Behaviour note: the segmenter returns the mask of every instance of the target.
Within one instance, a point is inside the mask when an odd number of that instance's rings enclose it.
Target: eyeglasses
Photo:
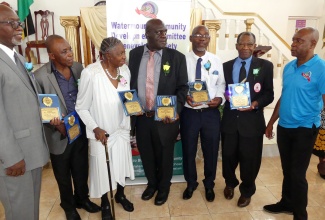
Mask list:
[[[197,38],[202,38],[209,39],[210,37],[211,36],[207,34],[205,35],[199,34],[195,34],[193,35],[192,36],[192,37]]]
[[[247,46],[249,48],[255,47],[253,46],[256,44],[250,43],[245,44],[239,43],[237,44],[239,48],[243,48]]]
[[[13,29],[17,29],[18,27],[22,27],[23,29],[25,28],[25,24],[24,22],[16,21],[0,21],[0,23],[3,23],[10,24]]]

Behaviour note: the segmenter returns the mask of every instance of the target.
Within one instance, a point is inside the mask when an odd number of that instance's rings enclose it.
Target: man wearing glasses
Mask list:
[[[222,136],[222,158],[223,176],[225,180],[226,186],[224,190],[224,195],[226,199],[232,199],[234,195],[234,188],[239,185],[240,196],[237,203],[238,207],[244,207],[250,204],[251,196],[255,193],[256,189],[255,180],[260,169],[263,143],[263,136],[266,126],[263,112],[263,108],[271,103],[274,99],[273,82],[273,64],[266,60],[254,57],[252,55],[256,46],[255,34],[249,32],[244,32],[238,35],[236,46],[238,53],[238,57],[223,64],[226,84],[226,101],[224,109],[221,128]],[[229,84],[235,83],[248,83],[249,87],[251,104],[247,103],[246,107],[240,107],[240,104],[234,102],[230,95]],[[240,163],[240,177],[242,181],[240,184],[234,172]],[[233,90],[242,95],[243,84],[240,84]],[[230,102],[239,108],[231,109]]]
[[[183,194],[183,199],[186,200],[191,198],[194,191],[198,187],[196,165],[195,158],[196,158],[198,138],[200,134],[202,152],[204,157],[204,174],[205,178],[203,182],[205,189],[205,195],[208,202],[214,201],[215,195],[213,190],[216,173],[220,135],[220,113],[217,107],[224,102],[225,82],[222,64],[221,60],[215,55],[205,50],[210,42],[209,30],[204,26],[200,25],[193,29],[190,41],[192,44],[192,51],[187,54],[186,57],[189,83],[193,84],[203,82],[206,84],[208,93],[210,99],[203,102],[197,102],[201,100],[196,100],[195,95],[187,95],[187,101],[181,115],[180,122],[180,127],[183,151],[183,164],[185,180],[187,181],[187,187]]]
[[[0,131],[0,199],[5,211],[6,220],[27,219],[39,219],[39,203],[41,182],[42,166],[46,164],[49,158],[48,148],[45,139],[40,113],[36,83],[31,73],[24,68],[24,58],[15,51],[14,47],[21,44],[24,23],[20,22],[16,13],[11,9],[4,5],[0,5],[0,89],[1,93],[0,100],[0,122],[2,127]]]
[[[166,202],[168,198],[173,170],[173,160],[174,146],[179,130],[179,115],[184,105],[188,89],[187,82],[188,81],[185,57],[182,53],[166,47],[167,39],[167,30],[163,22],[158,19],[151,19],[146,24],[145,35],[147,39],[147,44],[136,48],[130,51],[129,66],[131,73],[131,78],[130,87],[137,90],[141,102],[145,109],[145,114],[138,116],[132,116],[133,124],[136,130],[136,138],[142,161],[145,174],[148,180],[148,185],[141,198],[144,200],[150,200],[158,189],[157,195],[155,198],[155,205],[162,205]],[[176,111],[176,118],[174,119],[167,117],[163,118],[162,121],[155,121],[155,101],[157,95],[173,95],[177,96]]]

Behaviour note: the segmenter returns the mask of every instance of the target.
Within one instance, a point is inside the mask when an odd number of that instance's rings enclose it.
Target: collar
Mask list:
[[[149,50],[147,46],[147,43],[144,47],[144,53],[142,54],[148,54],[149,56]],[[161,49],[156,51],[155,52],[161,55],[159,56],[162,56],[162,53],[163,49]]]
[[[320,59],[318,55],[316,53],[312,58],[305,63],[298,67],[304,66],[308,67],[314,65],[314,63],[318,61]],[[294,67],[297,68],[298,68],[297,65],[297,58],[294,62]]]
[[[0,44],[0,49],[2,49],[15,63],[14,54],[15,53],[17,53],[15,49],[13,47],[13,50],[12,50],[6,46],[2,44]]]

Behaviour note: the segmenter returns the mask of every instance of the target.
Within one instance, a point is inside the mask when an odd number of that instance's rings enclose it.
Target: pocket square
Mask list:
[[[212,72],[212,75],[218,75],[220,73],[216,70]]]

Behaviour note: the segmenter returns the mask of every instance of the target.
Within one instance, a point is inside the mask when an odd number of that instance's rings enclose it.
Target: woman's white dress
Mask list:
[[[127,85],[118,84],[118,88],[115,88],[104,71],[99,61],[86,67],[82,72],[76,106],[76,110],[86,127],[87,136],[89,139],[89,191],[91,198],[99,198],[105,193],[109,191],[109,187],[108,172],[104,147],[101,142],[96,140],[93,129],[98,127],[106,131],[109,135],[107,147],[108,148],[113,189],[116,189],[116,182],[125,187],[125,178],[134,179],[134,171],[132,162],[132,158],[130,142],[130,118],[124,114],[122,105],[117,92],[130,89],[130,71],[126,65],[120,67],[120,73],[127,81]]]

